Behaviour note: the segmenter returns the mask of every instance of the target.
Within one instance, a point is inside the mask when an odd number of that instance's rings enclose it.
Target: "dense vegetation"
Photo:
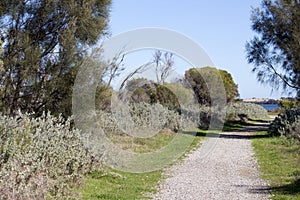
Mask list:
[[[246,120],[250,119],[253,120],[257,120],[268,119],[269,117],[267,112],[262,106],[255,104],[249,103],[245,103],[239,102],[241,103],[233,103],[228,105],[227,112],[227,119],[230,120]]]
[[[253,71],[257,73],[258,80],[263,83],[271,84],[273,88],[277,89],[281,86],[288,91],[294,91],[299,93],[300,89],[300,53],[299,55],[300,49],[300,4],[299,0],[277,0],[273,1],[269,0],[263,0],[261,7],[253,9],[251,18],[252,24],[252,29],[258,34],[251,41],[246,44],[247,58],[249,63],[254,65]]]
[[[135,192],[126,194],[128,198],[141,197],[143,192],[153,192],[155,184],[161,176],[161,171],[136,175],[104,168],[102,164],[102,152],[96,151],[93,145],[98,144],[98,140],[89,145],[83,141],[90,141],[89,133],[76,129],[71,114],[73,85],[80,66],[86,60],[99,64],[104,64],[90,58],[89,47],[97,43],[102,37],[107,35],[107,26],[111,0],[63,0],[9,1],[5,0],[0,3],[0,113],[0,199],[69,199],[81,197],[78,190],[82,191],[84,198],[121,198],[124,188],[134,188]],[[95,87],[95,112],[87,112],[97,125],[113,143],[123,150],[144,153],[155,151],[167,145],[175,136],[177,132],[187,132],[191,130],[209,129],[212,119],[223,124],[227,121],[268,119],[267,111],[255,104],[236,103],[235,99],[239,97],[238,88],[229,72],[211,67],[199,68],[192,68],[186,71],[182,79],[167,83],[168,77],[173,69],[174,62],[173,53],[156,51],[152,61],[140,67],[125,79],[119,91],[114,90],[111,84],[114,78],[118,77],[123,71],[122,61],[125,55],[116,55],[116,59],[107,64]],[[299,44],[299,32],[289,24],[299,24],[299,1],[283,0],[274,5],[271,1],[264,1],[263,8],[268,12],[254,11],[257,17],[253,17],[253,29],[264,36],[260,39],[256,38],[247,45],[248,61],[256,65],[254,71],[258,72],[260,81],[278,82],[278,78],[282,80],[284,86],[291,86],[299,93]],[[295,108],[299,103],[282,102],[286,110],[271,123],[269,133],[273,136],[285,136],[292,141],[300,141],[300,110]],[[155,65],[156,81],[150,81],[144,78],[132,78],[146,68],[150,63]],[[227,104],[227,119],[223,118],[223,110],[211,103],[224,97]],[[279,74],[273,63],[280,65],[284,74]],[[121,194],[111,194],[113,189],[119,190]],[[138,180],[142,180],[143,186],[137,187]],[[287,11],[287,15],[281,18],[282,11]],[[146,138],[153,133],[157,133],[154,137]],[[192,138],[191,134],[186,134],[185,138]],[[87,184],[83,188],[82,184],[85,180]],[[111,184],[106,188],[105,183]],[[96,188],[101,187],[101,191]]]
[[[277,117],[275,119],[271,124],[269,130],[269,134],[273,136],[285,136],[293,140],[295,140],[299,142],[300,145],[300,109],[292,109],[290,110],[286,110],[281,114]]]
[[[3,40],[3,54],[1,58],[4,64],[0,71],[0,79],[1,89],[0,93],[2,105],[0,109],[3,113],[9,114],[13,114],[20,110],[24,112],[35,112],[38,116],[44,111],[50,111],[54,114],[63,113],[64,117],[71,115],[71,106],[72,88],[78,67],[81,63],[86,51],[89,46],[94,44],[105,34],[109,15],[110,0],[89,0],[85,1],[81,0],[77,1],[73,0],[51,1],[40,0],[34,1],[20,0],[22,1],[1,1],[0,6],[0,22],[1,38]]]
[[[223,95],[226,95],[227,102],[231,102],[239,96],[238,90],[238,86],[234,82],[232,76],[227,71],[209,67],[203,68],[192,68],[185,72],[185,78],[189,85],[193,90],[196,98],[199,104],[204,105],[211,105],[212,99],[210,98],[216,98],[214,99],[222,98]],[[221,90],[222,86],[219,84],[223,84],[225,90],[223,93]]]
[[[41,117],[35,118],[27,114],[20,113],[14,117],[0,116],[0,127],[1,131],[0,140],[0,199],[49,199],[74,198],[79,195],[73,188],[82,182],[84,174],[96,168],[101,163],[97,159],[82,143],[84,135],[77,130],[72,129],[70,120],[66,121],[61,117],[53,117],[49,114],[43,114]]]
[[[300,2],[297,0],[274,0],[276,1],[263,0],[261,7],[253,9],[251,18],[252,24],[252,28],[258,35],[246,44],[247,58],[249,63],[254,64],[253,72],[256,72],[259,81],[263,83],[268,83],[275,89],[282,87],[289,93],[296,92],[299,99],[286,99],[281,101],[280,104],[283,110],[281,112],[270,125],[266,137],[259,137],[254,140],[253,144],[255,148],[255,152],[258,157],[261,171],[264,178],[267,179],[271,187],[269,189],[272,195],[272,199],[299,199],[300,183],[299,169],[300,157],[299,146],[300,148],[300,114],[299,105],[300,83],[300,53],[300,32],[298,27],[300,26]]]

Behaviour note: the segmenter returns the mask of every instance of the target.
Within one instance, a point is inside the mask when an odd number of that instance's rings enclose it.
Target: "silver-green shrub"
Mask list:
[[[296,139],[296,140],[300,141],[300,109],[293,109],[289,110],[285,110],[285,112],[279,115],[274,120],[270,125],[269,127],[269,131],[268,131],[271,136],[286,136],[290,138]]]
[[[221,124],[224,124],[224,120],[225,112],[222,108],[215,106],[195,105],[190,105],[192,106],[184,107],[182,109],[182,113],[187,121],[191,123],[195,126],[201,129],[203,129],[214,128],[219,129]]]
[[[265,119],[269,117],[268,116],[267,110],[266,110],[261,106],[256,104],[250,103],[245,103],[241,102],[239,103],[233,103],[228,105],[227,110],[227,119],[230,120],[235,120],[239,119],[244,118],[255,120]]]
[[[0,128],[1,132],[0,139],[0,199],[62,199],[77,198],[78,194],[71,188],[81,182],[83,175],[91,170],[96,163],[94,158],[89,153],[82,143],[80,131],[72,129],[70,120],[65,120],[61,117],[53,117],[49,113],[37,118],[33,118],[28,114],[18,114],[17,116],[11,117],[0,115]]]
[[[169,129],[173,131],[178,131],[181,127],[181,117],[178,112],[169,109],[159,104],[135,103],[126,106],[122,106],[115,108],[110,112],[100,111],[102,110],[96,111],[99,125],[104,131],[107,134],[124,133],[136,135],[137,132],[144,132],[146,137],[148,132],[159,131],[163,129]]]
[[[286,131],[285,135],[289,138],[294,139],[298,141],[300,144],[300,116],[298,116],[296,120],[292,123],[287,125],[286,130]]]

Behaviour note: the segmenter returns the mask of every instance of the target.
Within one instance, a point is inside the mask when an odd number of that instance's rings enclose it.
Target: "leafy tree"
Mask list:
[[[131,102],[134,103],[139,103],[143,102],[151,104],[159,103],[164,106],[170,109],[180,110],[180,104],[176,96],[171,90],[164,86],[156,83],[150,82],[148,82],[136,88],[132,94],[130,98]]]
[[[218,69],[219,72],[224,85],[226,94],[227,100],[228,103],[233,101],[234,100],[238,97],[239,97],[238,86],[233,80],[233,79],[230,73],[225,70]]]
[[[239,96],[237,86],[234,82],[232,78],[231,74],[224,70],[219,70],[215,68],[209,67],[203,68],[192,68],[185,72],[185,79],[189,84],[192,89],[193,89],[195,97],[200,105],[211,105],[212,97],[218,99],[222,94],[219,89],[222,86],[218,85],[221,82],[217,80],[221,78],[225,89],[227,102],[231,102],[237,97]],[[207,80],[207,82],[204,81]],[[207,88],[210,87],[210,91],[209,88]]]
[[[207,105],[211,103],[210,95],[206,84],[198,70],[199,69],[193,68],[192,68],[185,72],[185,78],[192,88],[194,92],[195,97],[200,105]]]
[[[45,110],[51,110],[53,114],[62,112],[66,115],[70,115],[72,86],[77,72],[77,67],[81,62],[84,56],[84,51],[88,46],[96,43],[101,35],[105,34],[109,14],[110,0],[63,0],[59,1],[53,0],[5,0],[0,2],[0,28],[3,32],[4,40],[4,57],[3,55],[4,69],[0,76],[0,83],[4,90],[2,95],[3,111],[9,114],[13,114],[18,109],[25,111],[40,113]]]
[[[279,89],[281,87],[290,91],[296,91],[300,96],[300,14],[300,0],[278,0],[274,1],[268,0],[263,0],[262,5],[260,8],[253,9],[251,18],[252,24],[252,28],[258,35],[253,38],[250,42],[247,42],[246,46],[247,58],[249,63],[254,64],[253,72],[256,72],[258,80],[262,83],[267,83],[272,85],[275,89]]]
[[[165,86],[173,92],[176,96],[181,105],[187,105],[185,106],[192,105],[195,103],[194,93],[193,95],[193,90],[190,88],[185,87],[184,85],[180,83],[175,82],[173,83],[165,83],[164,86]]]

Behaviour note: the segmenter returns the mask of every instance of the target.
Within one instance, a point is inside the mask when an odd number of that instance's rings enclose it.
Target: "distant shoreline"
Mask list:
[[[278,104],[281,102],[279,101],[286,100],[295,100],[295,98],[282,98],[284,97],[280,98],[273,99],[267,98],[252,98],[242,99],[243,102],[249,103],[264,104]]]

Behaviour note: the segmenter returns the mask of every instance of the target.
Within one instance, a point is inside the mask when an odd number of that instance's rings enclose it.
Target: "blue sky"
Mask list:
[[[203,0],[188,0],[184,1],[168,0],[113,0],[109,28],[112,35],[114,35],[134,29],[146,27],[154,27],[170,29],[176,31],[189,37],[199,44],[207,53],[213,61],[217,68],[225,69],[232,74],[234,80],[238,85],[241,98],[263,97],[272,98],[276,98],[284,96],[280,91],[272,91],[272,88],[258,83],[256,79],[256,75],[251,72],[252,66],[248,64],[245,58],[245,43],[253,37],[254,33],[251,29],[250,15],[251,11],[251,6],[256,7],[260,5],[261,0],[231,0],[225,1],[217,0],[213,1]]]

